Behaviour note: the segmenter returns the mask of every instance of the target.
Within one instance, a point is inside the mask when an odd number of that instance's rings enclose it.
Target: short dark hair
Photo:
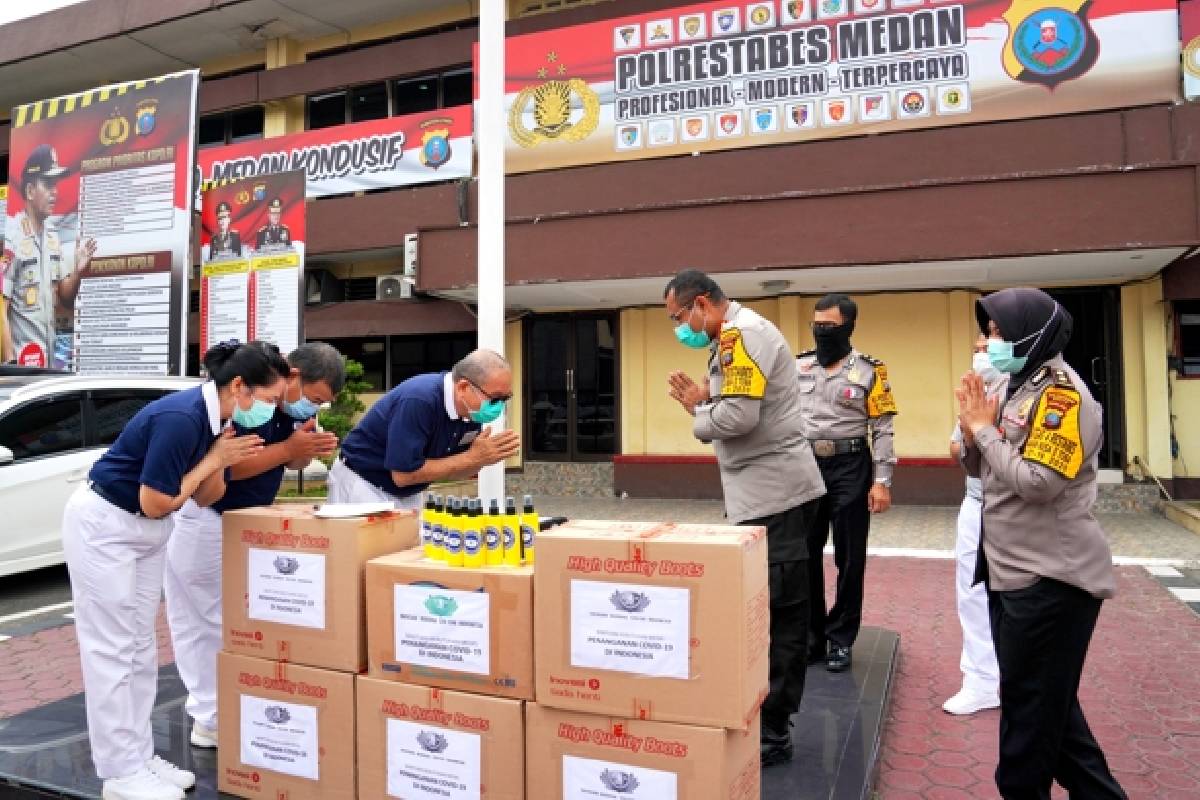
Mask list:
[[[684,269],[669,281],[664,290],[663,295],[664,300],[673,290],[676,297],[676,302],[682,306],[693,301],[699,296],[707,295],[710,300],[719,302],[725,299],[725,295],[719,285],[705,273],[696,269]]]
[[[251,388],[270,386],[290,374],[290,368],[277,347],[267,342],[255,341],[243,344],[236,341],[228,341],[213,346],[204,355],[203,364],[208,377],[220,387],[228,385],[235,377],[239,377]]]
[[[345,371],[344,358],[336,348],[324,342],[309,342],[301,345],[290,353],[286,360],[292,367],[298,370],[302,381],[308,383],[325,382],[335,395],[340,392],[345,382]]]
[[[844,294],[838,293],[831,293],[824,296],[818,300],[815,306],[815,310],[827,310],[836,307],[839,311],[845,322],[852,323],[856,321],[857,315],[857,305],[851,298]]]

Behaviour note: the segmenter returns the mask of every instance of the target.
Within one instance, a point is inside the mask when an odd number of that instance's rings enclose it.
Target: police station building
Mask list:
[[[201,68],[199,152],[204,178],[246,177],[294,163],[308,169],[305,336],[330,342],[363,364],[376,393],[422,371],[445,368],[474,345],[477,216],[471,131],[501,125],[507,135],[507,350],[517,375],[510,419],[524,437],[524,460],[511,465],[533,489],[683,498],[719,496],[716,464],[665,389],[670,369],[703,374],[706,354],[679,347],[662,306],[662,287],[680,268],[698,267],[780,327],[798,353],[813,346],[808,325],[816,298],[829,291],[847,292],[860,303],[854,346],[886,363],[897,402],[897,502],[956,502],[962,475],[946,453],[956,413],[951,388],[970,366],[977,296],[1015,284],[1046,288],[1074,316],[1075,334],[1065,355],[1105,408],[1105,479],[1133,483],[1156,477],[1178,497],[1200,496],[1200,107],[1185,100],[1200,69],[1199,48],[1189,46],[1193,0],[786,0],[688,3],[681,0],[508,0],[507,107],[502,119],[472,118],[477,3],[442,0],[162,0],[84,0],[63,10],[0,27],[0,108],[192,67]],[[9,139],[0,123],[0,160]]]

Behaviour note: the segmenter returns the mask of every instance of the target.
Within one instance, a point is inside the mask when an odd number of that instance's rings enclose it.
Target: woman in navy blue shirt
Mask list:
[[[261,451],[262,440],[256,435],[236,436],[232,429],[222,430],[230,419],[249,428],[259,427],[264,412],[269,419],[285,390],[286,361],[262,347],[225,343],[210,350],[203,361],[210,381],[149,403],[129,422],[111,448],[93,465],[87,485],[73,494],[63,514],[63,543],[72,585],[76,630],[81,656],[90,744],[105,800],[181,800],[195,777],[155,755],[150,720],[157,688],[157,649],[155,621],[162,593],[165,546],[171,530],[170,516],[190,498],[205,506],[217,501],[225,491],[225,469]]]

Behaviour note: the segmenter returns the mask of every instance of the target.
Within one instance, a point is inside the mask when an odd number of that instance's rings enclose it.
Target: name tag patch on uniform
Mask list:
[[[459,446],[463,446],[468,445],[475,440],[479,432],[473,430],[465,433],[461,438],[459,442]]]
[[[1022,454],[1026,460],[1043,465],[1069,479],[1075,478],[1083,464],[1083,452],[1079,422],[1081,400],[1078,391],[1055,386],[1047,389],[1043,394],[1033,418],[1033,424]]]
[[[746,397],[759,400],[764,396],[767,382],[764,373],[747,353],[741,332],[738,328],[726,328],[721,334],[718,351],[718,361],[722,374],[721,395],[725,397]]]
[[[898,413],[897,405],[888,380],[886,366],[881,364],[875,367],[875,381],[867,400],[868,417],[877,417],[885,415]]]

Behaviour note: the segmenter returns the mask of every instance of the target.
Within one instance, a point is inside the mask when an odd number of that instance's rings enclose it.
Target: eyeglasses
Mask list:
[[[485,398],[490,401],[496,401],[506,403],[512,399],[512,395],[510,394],[503,396],[494,396],[488,393],[479,386],[473,382],[468,380],[468,383]]]

